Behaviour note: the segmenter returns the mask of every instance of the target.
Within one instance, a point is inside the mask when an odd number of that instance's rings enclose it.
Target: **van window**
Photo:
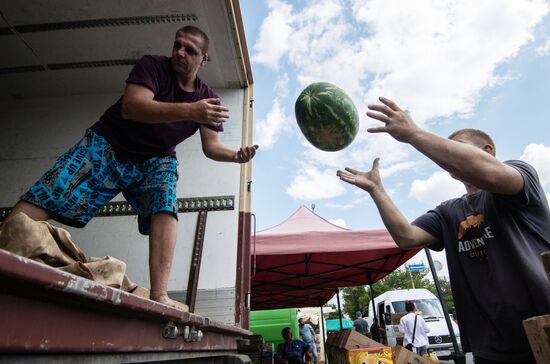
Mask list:
[[[384,304],[383,302],[378,305],[378,309],[379,313],[378,312],[379,327],[385,327],[384,320]]]
[[[410,300],[415,304],[416,310],[420,313],[423,318],[440,318],[444,317],[440,302],[436,299],[425,299],[421,300]],[[406,312],[405,307],[405,301],[396,301],[391,303],[395,312]]]

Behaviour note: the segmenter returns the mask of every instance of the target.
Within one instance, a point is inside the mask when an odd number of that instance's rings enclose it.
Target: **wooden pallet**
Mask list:
[[[529,341],[533,353],[538,364],[546,364],[550,363],[550,315],[545,315],[541,316],[533,317],[523,321],[523,325]],[[541,256],[545,270],[549,280],[550,280],[550,251],[541,254]]]
[[[538,364],[546,364],[550,363],[550,315],[545,315],[541,316],[533,317],[523,321],[523,325],[529,341],[533,353]]]

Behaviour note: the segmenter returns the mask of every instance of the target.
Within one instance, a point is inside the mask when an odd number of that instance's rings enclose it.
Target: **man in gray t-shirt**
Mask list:
[[[356,319],[353,324],[353,326],[355,330],[364,335],[368,333],[369,331],[368,325],[366,321],[363,319],[363,315],[362,311],[356,311],[355,313]]]
[[[378,159],[374,160],[372,171],[363,172],[348,168],[336,173],[342,180],[366,190],[372,197],[388,230],[398,245],[404,249],[423,247],[446,251],[452,289],[461,331],[463,350],[473,352],[477,364],[501,362],[535,362],[522,326],[522,319],[550,313],[550,286],[539,254],[550,249],[550,213],[547,199],[533,167],[522,161],[499,162],[495,157],[495,144],[486,133],[473,129],[463,129],[453,133],[447,140],[419,128],[408,115],[389,99],[379,98],[383,105],[370,105],[367,115],[384,123],[383,127],[369,128],[371,133],[386,132],[397,140],[412,145],[464,184],[467,192],[464,196],[444,202],[410,224],[393,203],[383,186],[379,174]]]

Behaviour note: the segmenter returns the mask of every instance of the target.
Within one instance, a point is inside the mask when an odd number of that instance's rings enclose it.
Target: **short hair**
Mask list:
[[[303,321],[304,321],[304,318],[300,318],[299,317],[298,322]]]
[[[355,312],[356,317],[357,316],[361,316],[360,315],[362,316],[362,311],[359,310]]]
[[[290,327],[286,327],[282,329],[281,334],[283,336],[284,336],[286,332],[291,330],[291,329]]]
[[[407,312],[411,312],[415,310],[415,306],[414,302],[410,301],[406,301],[405,304],[405,308]]]
[[[203,50],[202,48],[203,53],[207,53],[208,52],[209,44],[209,39],[205,32],[204,32],[199,28],[195,26],[191,25],[187,25],[185,26],[180,28],[176,31],[176,35],[179,33],[183,33],[190,34],[192,35],[201,37],[203,40]]]
[[[480,148],[487,144],[491,145],[493,147],[493,151],[492,155],[495,156],[496,152],[496,146],[492,138],[486,133],[480,130],[476,129],[468,128],[464,128],[466,129],[461,129],[454,132],[447,139],[453,139],[458,136],[464,136],[468,138],[472,143]]]

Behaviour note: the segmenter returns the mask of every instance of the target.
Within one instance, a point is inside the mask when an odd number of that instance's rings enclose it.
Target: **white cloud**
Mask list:
[[[328,208],[341,209],[349,209],[355,207],[355,204],[345,204],[331,203],[327,203],[323,205]]]
[[[314,166],[305,164],[300,168],[300,172],[295,177],[290,186],[285,190],[289,195],[295,199],[312,201],[336,197],[342,195],[345,191],[345,189],[337,177],[334,170],[330,169],[321,170]]]
[[[425,204],[432,206],[436,206],[443,201],[461,196],[465,193],[464,185],[460,182],[454,179],[446,172],[442,171],[438,171],[433,174],[426,180],[414,180],[410,188],[409,196]]]
[[[417,121],[422,122],[430,118],[457,115],[468,116],[472,114],[482,89],[496,83],[499,76],[494,72],[499,64],[516,55],[521,46],[533,39],[532,30],[548,11],[548,4],[541,0],[512,0],[508,1],[496,0],[479,2],[475,0],[425,0],[395,3],[383,0],[362,1],[355,0],[353,7],[357,20],[369,27],[373,35],[362,39],[363,53],[377,56],[364,58],[374,79],[366,99],[372,100],[380,94],[388,95],[410,110]]]
[[[380,174],[381,178],[385,178],[389,177],[394,174],[399,173],[399,172],[409,170],[416,166],[416,162],[410,161],[408,162],[398,163],[390,166],[386,168],[380,170]]]
[[[541,184],[545,187],[550,188],[550,147],[545,146],[541,144],[529,144],[524,150],[522,156],[519,158],[530,164],[537,170]]]
[[[288,74],[285,72],[281,78],[277,80],[277,81],[274,86],[274,89],[281,98],[284,98],[288,96],[289,90],[288,92],[289,79]]]
[[[411,149],[408,145],[398,142],[386,135],[381,135],[376,137],[359,132],[354,142],[344,150],[333,152],[326,152],[313,147],[306,139],[302,137],[302,144],[304,148],[302,154],[304,159],[310,163],[336,169],[342,169],[346,167],[350,167],[361,170],[371,170],[373,162],[375,158],[380,157],[380,166],[382,174],[388,176],[399,171],[399,169],[405,166],[411,167],[414,163],[410,162],[399,163],[407,158]]]
[[[347,228],[347,227],[346,223],[344,219],[338,218],[339,219],[329,220],[329,222],[340,227]]]
[[[254,46],[254,53],[251,61],[261,63],[276,70],[280,59],[290,47],[289,38],[293,30],[290,24],[292,20],[291,14],[293,10],[286,2],[277,0],[270,0],[268,4],[270,11],[269,15],[263,20],[258,37]]]
[[[349,162],[349,151],[345,150],[334,152],[329,152],[323,151],[314,147],[303,137],[302,144],[304,148],[302,154],[303,158],[309,163],[317,165],[322,165],[326,167],[333,168],[334,170],[344,168]]]
[[[499,74],[497,70],[501,64],[516,56],[520,49],[533,39],[534,28],[549,11],[549,6],[544,0],[425,0],[395,2],[384,0],[307,0],[294,7],[286,0],[269,0],[269,15],[263,20],[254,47],[253,62],[278,70],[283,63],[288,83],[301,88],[312,82],[326,81],[338,85],[352,98],[360,114],[360,130],[354,142],[343,151],[336,153],[322,152],[308,146],[302,151],[303,160],[321,170],[325,168],[339,169],[347,166],[359,169],[370,169],[373,159],[381,156],[381,172],[387,176],[412,167],[410,146],[397,142],[387,135],[366,133],[367,128],[381,123],[364,116],[368,103],[376,103],[380,94],[394,99],[402,108],[410,110],[412,117],[423,127],[436,122],[445,122],[452,117],[471,117],[484,89],[498,86],[517,76]],[[315,177],[301,171],[287,190],[298,196],[311,195],[312,191],[301,191],[299,186],[312,185],[303,179]],[[282,131],[263,131],[270,146],[274,144]],[[336,194],[332,189],[320,189],[314,194],[319,198],[328,198]],[[422,191],[422,184],[435,181],[416,181],[412,189],[433,197],[433,191]],[[447,187],[437,191],[444,195]],[[457,181],[449,186],[457,186]]]
[[[544,44],[536,48],[536,51],[539,55],[544,56],[550,54],[550,39],[547,39]]]
[[[286,109],[281,104],[278,98],[275,98],[272,103],[272,108],[267,114],[265,119],[258,122],[255,127],[255,133],[254,142],[259,145],[262,149],[267,150],[273,148],[281,133],[290,132],[292,129],[292,120],[286,114]]]
[[[255,46],[254,61],[276,69],[281,61],[288,62],[299,85],[303,86],[311,82],[326,81],[335,83],[349,93],[357,104],[362,106],[363,99],[373,103],[380,94],[393,98],[412,112],[417,122],[423,123],[427,119],[455,115],[468,116],[472,114],[482,89],[498,84],[503,81],[496,71],[498,65],[517,54],[520,48],[533,39],[532,33],[535,26],[548,12],[549,6],[544,0],[486,0],[481,3],[476,0],[423,0],[399,3],[383,0],[354,0],[351,7],[344,7],[349,3],[337,0],[307,1],[303,8],[295,9],[284,0],[269,1],[270,12],[263,22]]]

